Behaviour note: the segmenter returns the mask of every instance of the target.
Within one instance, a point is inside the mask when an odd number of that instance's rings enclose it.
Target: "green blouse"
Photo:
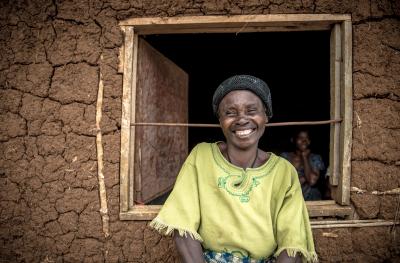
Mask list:
[[[181,235],[188,235],[201,242],[204,249],[220,252],[229,252],[240,257],[250,257],[256,259],[266,258],[272,255],[277,256],[284,250],[292,257],[298,252],[302,254],[304,262],[310,262],[317,261],[308,215],[296,170],[288,161],[270,152],[270,158],[260,167],[243,169],[228,162],[221,153],[217,143],[201,143],[194,148],[184,163],[178,176],[173,190],[156,218],[149,225],[167,236],[177,229]]]

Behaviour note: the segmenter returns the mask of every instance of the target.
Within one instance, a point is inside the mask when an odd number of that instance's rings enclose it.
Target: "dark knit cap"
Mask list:
[[[272,116],[272,106],[271,95],[270,90],[267,84],[262,80],[253,76],[247,75],[236,75],[227,79],[221,83],[215,91],[213,97],[212,103],[214,114],[218,117],[218,108],[221,101],[229,92],[236,90],[248,90],[252,92],[258,96],[264,104],[266,110],[266,114],[270,120]]]

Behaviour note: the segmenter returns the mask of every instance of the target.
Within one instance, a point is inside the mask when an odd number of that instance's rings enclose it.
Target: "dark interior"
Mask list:
[[[264,80],[271,88],[273,111],[274,115],[270,122],[330,120],[330,31],[308,31],[304,32],[272,32],[258,33],[184,34],[150,35],[142,36],[146,41],[189,74],[189,123],[218,123],[217,118],[213,115],[211,103],[213,93],[217,86],[225,79],[235,74],[248,74],[256,76]],[[291,150],[290,138],[294,129],[294,125],[284,127],[271,127],[266,129],[266,133],[260,141],[260,148],[266,151],[271,151],[278,154],[282,152]],[[312,151],[321,155],[327,168],[329,156],[329,125],[307,126],[310,132],[312,141],[311,145]],[[189,151],[198,143],[203,141],[210,142],[224,140],[222,132],[217,128],[189,128]]]

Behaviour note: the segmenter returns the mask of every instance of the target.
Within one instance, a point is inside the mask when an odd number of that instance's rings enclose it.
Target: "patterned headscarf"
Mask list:
[[[272,116],[272,106],[271,95],[270,90],[267,84],[262,80],[256,77],[248,75],[236,75],[227,79],[220,84],[214,93],[212,103],[214,114],[218,117],[218,108],[220,103],[225,96],[230,92],[236,90],[248,90],[254,93],[260,98],[264,105],[266,110],[266,114],[270,120]]]

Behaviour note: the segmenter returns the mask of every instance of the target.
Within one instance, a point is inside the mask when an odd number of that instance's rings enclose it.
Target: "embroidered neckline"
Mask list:
[[[271,160],[277,157],[274,153],[270,152],[266,152],[271,156],[265,162],[265,163],[260,166],[253,168],[249,167],[245,169],[243,169],[243,168],[233,164],[228,161],[221,152],[217,144],[221,142],[219,140],[218,142],[212,143],[210,144],[212,149],[212,152],[214,160],[220,168],[224,170],[227,174],[232,172],[228,170],[236,170],[235,173],[247,172],[251,171],[254,172],[258,172],[262,171],[265,167],[266,166],[268,166],[270,162],[273,162]]]
[[[218,177],[218,187],[227,191],[231,195],[239,197],[239,200],[243,203],[249,202],[250,198],[249,194],[252,190],[252,189],[260,184],[259,180],[263,177],[267,176],[274,167],[279,159],[276,155],[269,151],[270,156],[268,160],[262,165],[258,167],[254,168],[250,168],[244,169],[228,162],[222,154],[218,146],[218,142],[211,144],[211,148],[213,157],[217,165],[226,175]]]

